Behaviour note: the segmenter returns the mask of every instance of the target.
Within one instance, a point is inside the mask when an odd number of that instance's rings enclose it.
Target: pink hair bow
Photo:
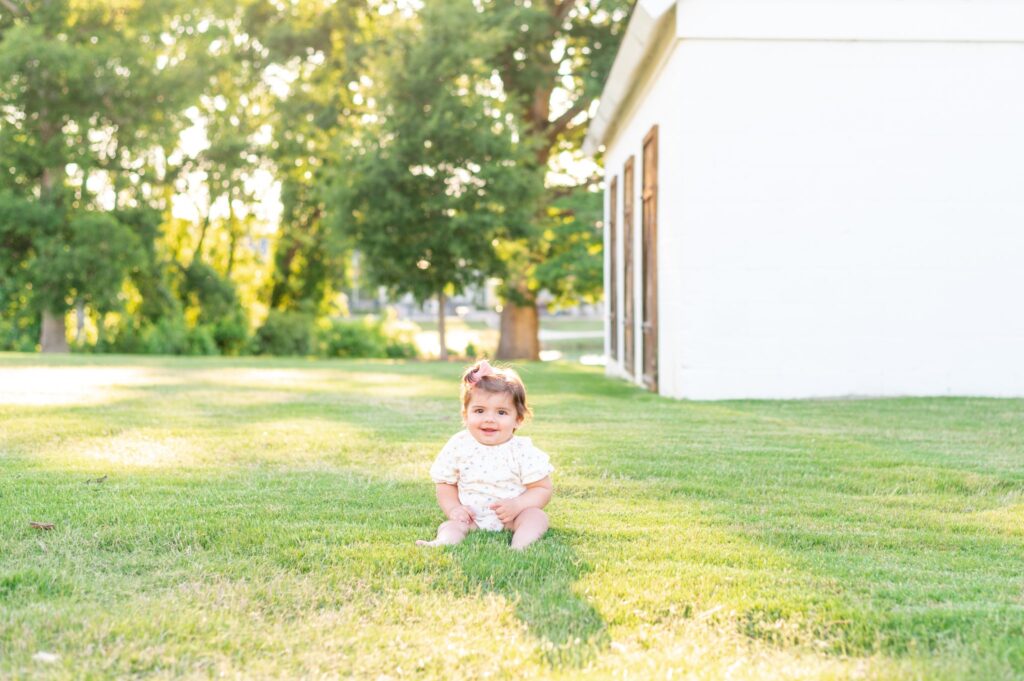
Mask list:
[[[475,385],[481,378],[495,375],[493,369],[487,360],[482,360],[476,369],[467,376],[466,380],[471,385]]]

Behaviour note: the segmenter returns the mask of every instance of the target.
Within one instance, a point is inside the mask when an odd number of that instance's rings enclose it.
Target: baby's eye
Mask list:
[[[498,414],[503,416],[508,414],[508,411],[503,409],[498,411]]]

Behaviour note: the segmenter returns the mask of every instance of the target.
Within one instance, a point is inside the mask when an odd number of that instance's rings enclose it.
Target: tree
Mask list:
[[[35,234],[54,232],[60,222],[60,215],[52,208],[23,198],[9,191],[0,190],[0,302],[0,320],[4,320],[3,336],[0,340],[0,348],[26,349],[29,342],[34,346],[39,334],[39,312],[32,307],[31,294],[32,265]]]
[[[10,169],[0,183],[29,203],[39,203],[56,222],[47,222],[47,229],[33,231],[22,251],[24,284],[42,317],[40,343],[44,351],[67,351],[64,312],[76,303],[109,304],[112,291],[136,264],[139,245],[132,230],[110,215],[101,215],[105,208],[88,187],[88,180],[98,175],[111,189],[115,206],[125,181],[141,185],[148,169],[145,154],[161,141],[176,137],[180,126],[174,115],[189,91],[186,86],[190,69],[183,66],[175,39],[197,33],[187,14],[179,15],[172,0],[114,6],[104,1],[3,3],[0,16],[0,166]]]
[[[495,63],[508,100],[507,107],[527,142],[536,150],[535,165],[546,170],[554,155],[578,154],[594,104],[613,62],[631,4],[630,0],[481,0],[482,16],[488,24],[506,27],[506,39]],[[551,230],[549,207],[556,205],[557,195],[566,191],[564,187],[552,186],[547,194],[536,198],[529,235],[502,248],[511,264],[502,289],[504,300],[498,357],[536,359],[539,350],[536,305],[538,292],[547,289],[561,299],[573,291],[594,295],[595,288],[581,289],[581,278],[562,276],[560,268],[545,266],[545,262],[564,248],[557,243],[566,240],[577,246],[573,260],[590,258],[598,262],[600,240],[591,237],[596,224],[576,219]]]
[[[110,214],[82,211],[67,217],[55,208],[30,201],[5,192],[0,195],[0,235],[7,267],[0,275],[11,289],[30,281],[32,288],[32,303],[37,312],[42,311],[44,330],[48,312],[52,319],[67,309],[67,298],[104,309],[114,306],[124,278],[141,264],[141,246],[134,232]],[[54,333],[50,338],[53,344],[63,339],[65,346],[51,345],[47,350],[66,350],[66,339]]]
[[[270,309],[323,311],[343,286],[349,253],[344,240],[326,219],[325,207],[337,167],[345,162],[344,149],[337,144],[338,137],[348,138],[368,108],[357,91],[367,58],[385,38],[381,27],[389,21],[363,0],[306,0],[276,9],[266,4],[253,7],[245,20],[251,34],[258,36],[273,64],[272,75],[277,93],[271,118],[274,131],[269,156],[281,185],[282,214],[275,251],[269,298]]]
[[[441,359],[447,359],[444,314],[446,296],[505,271],[494,244],[524,235],[543,176],[530,170],[534,150],[517,139],[516,131],[503,120],[500,89],[493,78],[494,47],[505,40],[501,27],[467,32],[479,14],[470,0],[436,0],[395,33],[390,53],[380,61],[377,124],[360,131],[350,142],[348,163],[338,168],[333,218],[364,258],[371,282],[388,287],[393,294],[410,293],[420,302],[434,296],[438,300]]]
[[[536,278],[539,286],[555,295],[554,306],[566,306],[583,302],[595,303],[603,289],[603,260],[601,256],[603,245],[600,229],[603,218],[603,197],[596,177],[589,182],[566,189],[564,196],[557,196],[547,210],[543,238],[540,243],[544,248],[542,259],[530,275]]]

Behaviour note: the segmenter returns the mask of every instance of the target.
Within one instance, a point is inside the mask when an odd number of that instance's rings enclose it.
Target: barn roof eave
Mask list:
[[[594,119],[590,123],[583,145],[583,153],[591,157],[604,142],[630,91],[631,87],[649,52],[655,44],[658,26],[665,14],[676,5],[678,0],[638,0],[631,17],[621,44],[599,100],[599,107]]]

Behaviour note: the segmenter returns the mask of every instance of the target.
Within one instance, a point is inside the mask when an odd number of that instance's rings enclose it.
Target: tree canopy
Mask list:
[[[123,0],[0,0],[0,348],[67,349],[66,319],[75,318],[75,341],[97,350],[236,353],[246,351],[254,332],[271,310],[308,320],[345,311],[339,295],[354,285],[380,286],[420,301],[448,296],[490,279],[502,281],[503,355],[536,356],[536,302],[541,290],[549,291],[556,306],[597,299],[601,283],[599,182],[579,166],[581,137],[621,35],[630,4],[627,0],[306,0],[280,3],[263,0]]]
[[[375,75],[381,89],[369,121],[343,142],[345,163],[335,169],[337,202],[331,206],[337,226],[366,257],[370,282],[388,287],[394,294],[411,293],[416,299],[439,298],[442,358],[445,353],[443,312],[445,295],[507,272],[494,244],[500,239],[521,238],[532,218],[531,209],[543,181],[532,162],[533,151],[518,139],[518,131],[504,120],[500,88],[491,80],[495,46],[504,41],[501,29],[465,32],[478,13],[468,0],[436,0],[418,15],[392,30],[392,49],[378,61]]]

